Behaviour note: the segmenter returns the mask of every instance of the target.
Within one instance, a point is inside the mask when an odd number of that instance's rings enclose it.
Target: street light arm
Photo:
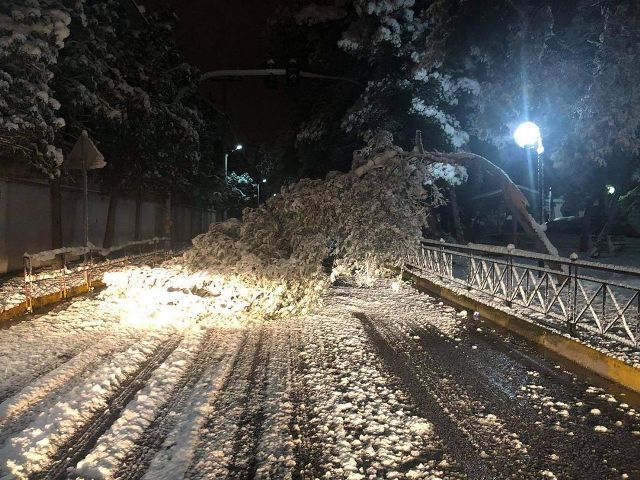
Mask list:
[[[198,81],[201,82],[208,80],[221,79],[228,79],[240,77],[254,77],[277,76],[286,76],[286,69],[241,69],[237,70],[219,70],[207,72],[201,75]],[[302,71],[299,76],[304,78],[347,82],[360,87],[365,87],[362,83],[347,77],[328,75]],[[174,103],[179,102],[189,91],[190,87],[183,87],[177,94]]]

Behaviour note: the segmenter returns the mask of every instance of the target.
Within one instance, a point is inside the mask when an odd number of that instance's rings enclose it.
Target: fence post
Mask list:
[[[85,266],[84,264],[85,270],[85,282],[87,287],[87,291],[91,291],[92,287],[91,286],[91,273],[90,271],[92,263],[92,255],[91,250],[90,250],[86,252],[84,257],[85,261]]]
[[[23,257],[24,269],[24,286],[26,299],[26,303],[27,313],[33,313],[32,300],[32,291],[31,278],[32,270],[30,258],[25,256]]]
[[[62,298],[65,299],[67,298],[66,276],[66,256],[64,253],[61,255],[62,261],[62,284],[63,288],[62,293]]]
[[[510,307],[512,306],[513,290],[513,259],[512,254],[515,248],[515,245],[511,243],[507,245],[507,259],[506,288],[507,294],[506,305]]]
[[[443,270],[446,271],[446,265],[445,267],[446,262],[445,253],[444,251],[445,247],[444,248],[445,241],[442,237],[440,240],[441,248],[441,258],[440,265],[438,269],[438,272],[441,280],[443,280]]]
[[[466,287],[469,292],[471,290],[473,271],[473,256],[472,252],[469,248],[467,251],[467,260],[468,264],[467,273],[467,282]]]
[[[569,266],[569,296],[570,300],[569,313],[567,321],[568,325],[568,333],[572,336],[576,336],[576,326],[577,306],[578,268],[575,264],[579,256],[574,252],[569,257],[572,263]]]

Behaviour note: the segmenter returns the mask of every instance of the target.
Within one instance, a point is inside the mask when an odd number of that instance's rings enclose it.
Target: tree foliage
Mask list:
[[[68,152],[82,131],[86,129],[106,157],[107,167],[99,176],[109,188],[133,191],[176,192],[201,204],[215,201],[212,191],[221,188],[222,183],[213,161],[217,153],[217,114],[197,92],[198,71],[187,63],[172,37],[172,30],[177,20],[173,16],[136,11],[131,4],[117,0],[68,0],[25,0],[11,3],[0,15],[0,59],[2,63],[0,91],[0,151],[14,156],[16,152],[51,177],[59,176],[63,150]],[[191,94],[178,99],[178,92],[186,86]]]
[[[70,11],[62,2],[45,0],[19,0],[12,2],[0,4],[0,152],[3,156],[28,162],[48,176],[57,176],[62,160],[62,150],[55,145],[54,139],[57,131],[65,126],[65,120],[57,115],[61,104],[55,97],[50,85],[54,67],[69,35]]]
[[[291,55],[291,45],[302,46],[310,70],[348,76],[363,83],[360,89],[335,84],[316,87],[330,93],[294,93],[307,117],[301,118],[297,144],[301,159],[326,151],[328,142],[354,143],[353,137],[367,137],[380,127],[392,131],[400,144],[409,144],[415,129],[424,131],[425,147],[448,151],[492,148],[499,162],[509,171],[523,154],[512,141],[512,131],[523,120],[532,120],[540,125],[547,153],[556,168],[556,175],[548,177],[560,191],[598,188],[598,180],[606,177],[626,188],[639,166],[640,126],[638,116],[640,96],[638,49],[640,30],[640,7],[635,0],[606,0],[598,3],[585,0],[480,0],[469,2],[454,0],[336,0],[325,2],[288,2],[288,8],[280,10],[272,34],[288,41],[275,44],[279,56]]]

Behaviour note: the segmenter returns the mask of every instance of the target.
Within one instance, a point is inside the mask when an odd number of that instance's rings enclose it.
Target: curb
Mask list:
[[[89,292],[95,288],[101,288],[107,285],[101,280],[95,280],[91,282],[90,287],[85,284],[67,288],[66,292],[60,291],[38,297],[32,299],[32,313],[36,313],[37,311],[60,302],[82,295]],[[0,324],[24,315],[28,313],[28,304],[25,299],[24,301],[6,310],[0,312]]]
[[[516,315],[485,304],[468,296],[454,292],[448,288],[409,271],[402,269],[402,279],[411,281],[416,288],[427,291],[444,299],[462,308],[476,311],[480,313],[482,317],[510,331],[551,351],[599,376],[621,385],[630,390],[640,393],[640,370],[624,362],[583,344],[528,321]]]

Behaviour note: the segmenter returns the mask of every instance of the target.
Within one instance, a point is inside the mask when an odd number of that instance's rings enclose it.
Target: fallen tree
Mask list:
[[[193,245],[172,268],[180,271],[180,288],[217,298],[223,285],[236,285],[238,292],[236,298],[243,310],[263,316],[304,312],[315,303],[324,289],[337,277],[347,277],[361,284],[371,283],[408,255],[416,253],[433,210],[446,202],[445,194],[451,185],[459,185],[468,179],[465,165],[478,164],[499,178],[515,217],[529,227],[548,254],[555,251],[543,232],[526,211],[526,199],[503,171],[482,157],[468,153],[452,154],[423,151],[418,140],[412,153],[394,145],[391,134],[381,131],[362,149],[355,152],[351,171],[345,173],[331,172],[322,180],[303,179],[283,189],[259,208],[246,208],[243,213],[243,221],[233,219],[211,226],[208,232],[193,239]],[[192,275],[198,285],[185,287],[185,275]],[[171,275],[163,275],[162,288],[171,286]]]

